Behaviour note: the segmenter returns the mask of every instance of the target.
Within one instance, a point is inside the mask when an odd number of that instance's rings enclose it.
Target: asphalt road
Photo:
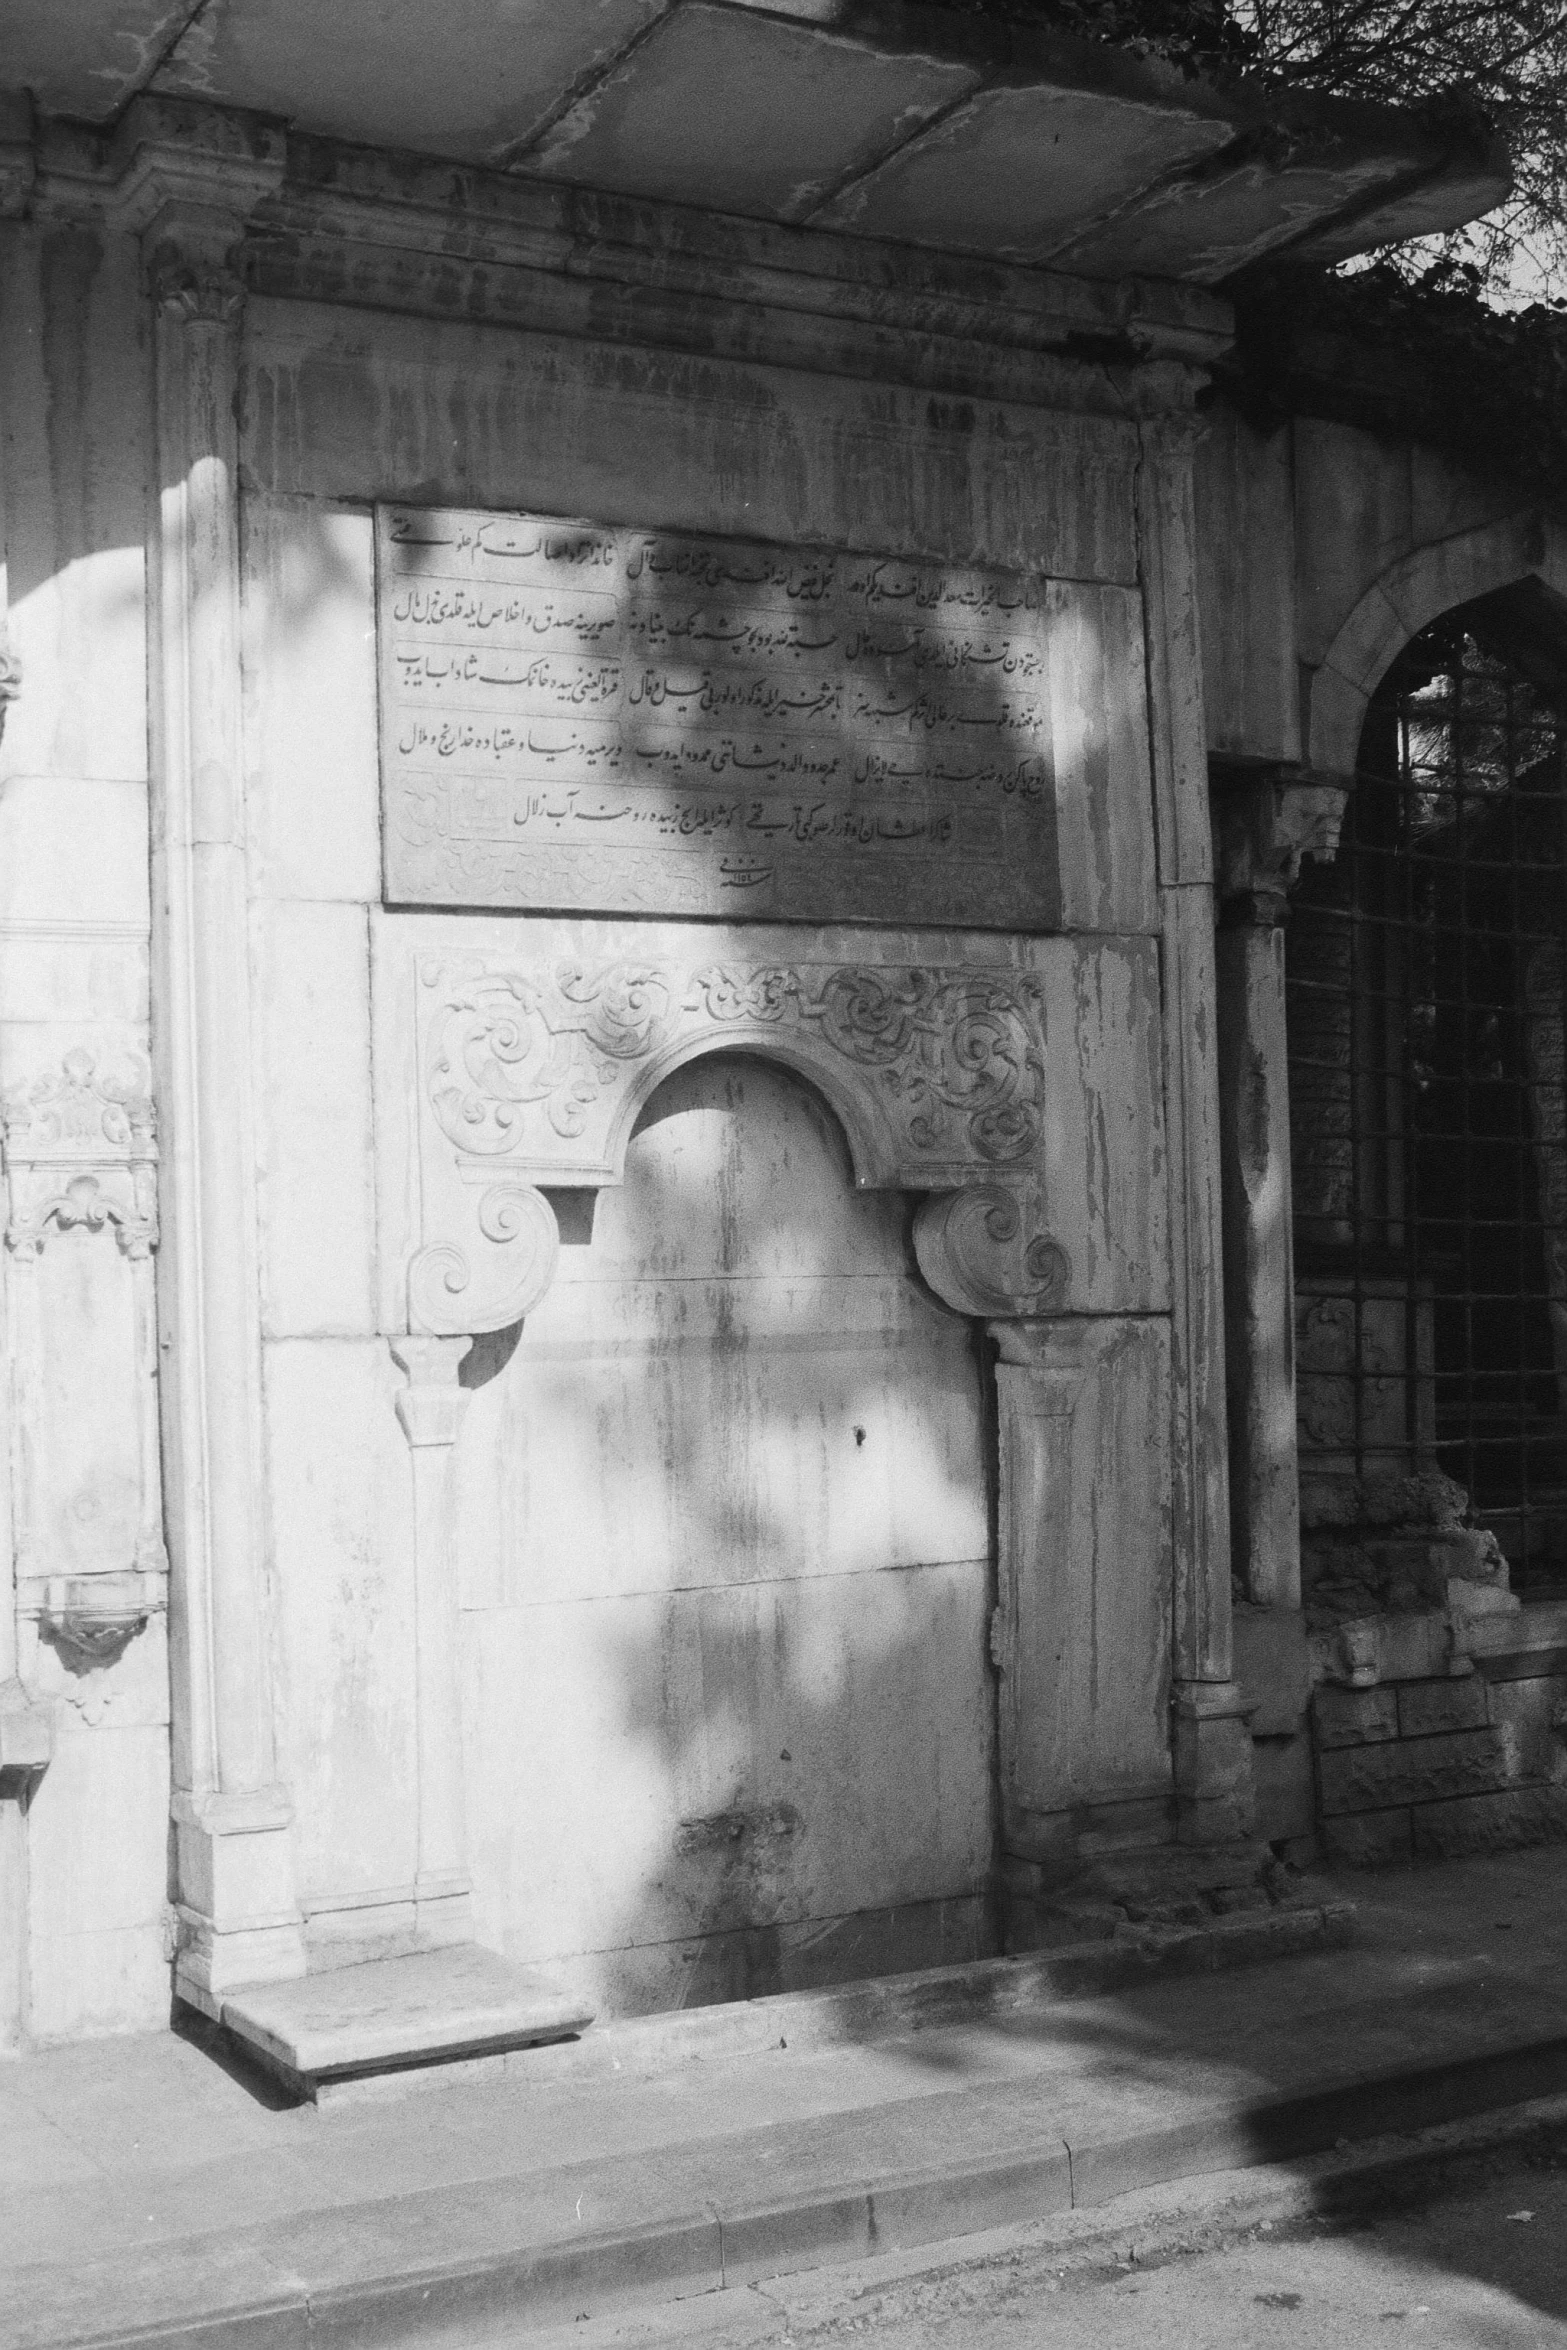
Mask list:
[[[977,2265],[880,2283],[856,2271],[816,2272],[623,2320],[600,2319],[574,2329],[579,2350],[835,2350],[1112,2350],[1395,2350],[1567,2350],[1567,2151],[1474,2165],[1428,2203],[1346,2223],[1308,2220],[1248,2225],[1212,2250],[1074,2267],[1020,2239]],[[531,2350],[538,2337],[518,2336],[511,2350]]]

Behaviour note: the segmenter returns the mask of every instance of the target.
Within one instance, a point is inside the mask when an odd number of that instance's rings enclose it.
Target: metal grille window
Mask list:
[[[1450,616],[1409,645],[1373,702],[1337,861],[1309,869],[1294,902],[1287,943],[1303,1543],[1310,1577],[1313,1529],[1330,1529],[1340,1549],[1411,1518],[1411,1480],[1442,1493],[1435,1469],[1463,1490],[1472,1522],[1495,1533],[1517,1587],[1567,1585],[1567,1093],[1564,1089],[1564,934],[1567,930],[1567,705],[1553,634],[1528,604],[1504,597]]]

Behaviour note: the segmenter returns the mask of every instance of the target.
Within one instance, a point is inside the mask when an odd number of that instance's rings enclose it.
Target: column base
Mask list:
[[[1172,1699],[1178,1842],[1189,1846],[1214,1846],[1251,1838],[1256,1824],[1250,1718],[1256,1702],[1236,1681],[1178,1683]]]
[[[295,1899],[292,1809],[281,1790],[267,1789],[236,1796],[175,1794],[172,1810],[176,1842],[181,1946],[176,1964],[177,1995],[215,2019],[223,1996],[239,1984],[290,1980],[306,1973],[303,1922]]]

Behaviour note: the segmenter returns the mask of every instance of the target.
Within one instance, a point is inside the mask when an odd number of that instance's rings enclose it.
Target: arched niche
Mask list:
[[[931,1298],[909,1262],[905,1198],[856,1180],[845,1132],[821,1091],[779,1055],[732,1049],[688,1055],[644,1096],[616,1185],[600,1192],[592,1235],[569,1245],[503,1376],[470,1400],[452,1480],[475,1907],[484,1936],[531,1960],[572,1959],[603,2009],[623,2011],[792,1989],[826,1976],[984,1955],[995,1943],[991,1901],[996,1693],[989,1648],[995,1583],[989,1370],[970,1328]]]

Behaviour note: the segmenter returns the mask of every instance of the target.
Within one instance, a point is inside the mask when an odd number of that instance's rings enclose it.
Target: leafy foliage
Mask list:
[[[1567,290],[1567,9],[1562,0],[1236,0],[1236,14],[1261,70],[1282,84],[1423,109],[1440,123],[1483,120],[1506,136],[1514,158],[1516,182],[1512,200],[1479,225],[1410,252],[1399,266],[1412,278],[1437,267],[1453,289],[1541,297]]]
[[[1489,304],[1479,286],[1440,264],[1414,277],[1387,261],[1348,276],[1282,270],[1257,279],[1238,300],[1238,346],[1226,390],[1264,430],[1302,410],[1382,430],[1406,432],[1448,449],[1471,467],[1503,467],[1511,484],[1567,509],[1567,313],[1544,303],[1508,313]]]

